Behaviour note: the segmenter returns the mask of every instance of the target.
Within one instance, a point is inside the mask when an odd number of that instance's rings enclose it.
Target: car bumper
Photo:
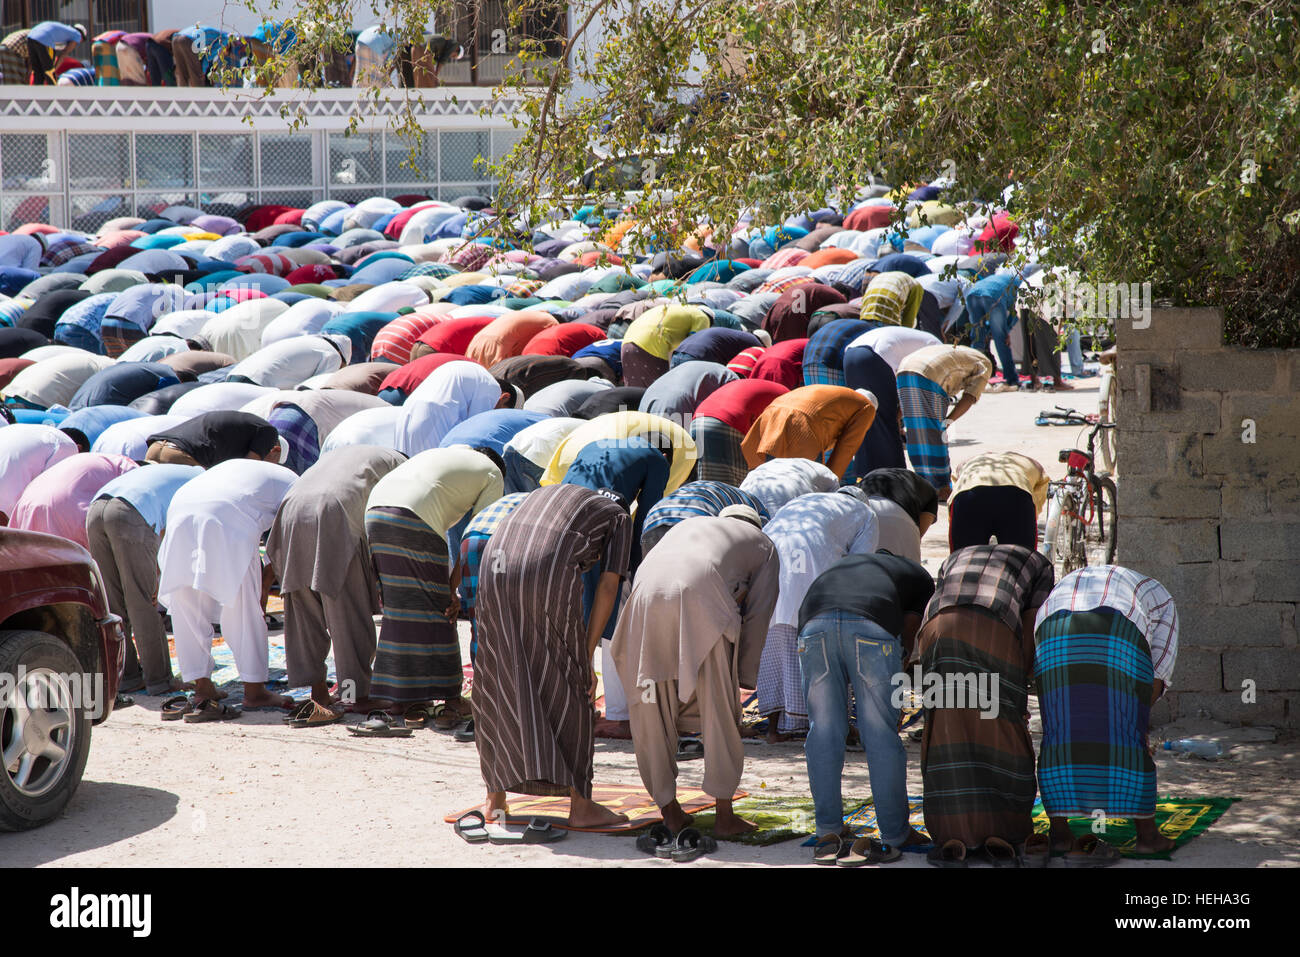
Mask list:
[[[100,723],[108,718],[112,713],[125,659],[125,638],[122,626],[122,620],[119,616],[110,614],[96,623],[100,630],[101,649],[103,654],[105,699],[102,705],[101,713],[94,723]]]

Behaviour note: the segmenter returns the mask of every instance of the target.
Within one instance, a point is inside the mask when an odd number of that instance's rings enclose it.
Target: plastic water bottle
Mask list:
[[[1218,741],[1212,740],[1180,739],[1175,741],[1165,741],[1163,745],[1164,750],[1195,755],[1208,760],[1214,760],[1222,755],[1222,748]]]

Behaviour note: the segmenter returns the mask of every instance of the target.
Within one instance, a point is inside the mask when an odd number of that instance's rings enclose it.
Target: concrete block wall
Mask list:
[[[1180,618],[1180,649],[1171,692],[1156,708],[1155,721],[1202,717],[1248,725],[1300,726],[1300,647],[1297,640],[1297,612],[1300,608],[1300,350],[1253,350],[1222,345],[1222,315],[1214,309],[1154,309],[1147,329],[1117,319],[1119,399],[1118,464],[1119,562],[1160,580],[1175,598]],[[1244,700],[1246,681],[1253,682],[1254,701]]]

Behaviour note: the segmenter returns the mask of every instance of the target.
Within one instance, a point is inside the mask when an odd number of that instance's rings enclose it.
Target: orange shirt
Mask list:
[[[754,422],[742,443],[742,451],[750,468],[755,468],[770,456],[774,458],[803,458],[817,461],[826,450],[832,449],[828,467],[841,479],[874,420],[875,408],[856,390],[838,386],[813,385],[797,388],[775,398]]]

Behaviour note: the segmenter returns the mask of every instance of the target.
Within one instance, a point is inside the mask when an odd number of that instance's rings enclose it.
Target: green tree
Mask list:
[[[1014,213],[1023,224],[1035,224],[1043,261],[1072,267],[1094,282],[1151,282],[1157,298],[1225,308],[1229,340],[1257,346],[1300,345],[1300,6],[1284,0],[1097,3],[874,0],[589,0],[572,8],[575,28],[560,60],[516,28],[510,41],[521,68],[510,72],[496,93],[521,100],[522,141],[492,172],[500,181],[497,208],[524,222],[538,222],[599,155],[655,157],[654,174],[629,209],[647,242],[674,245],[704,222],[720,234],[750,210],[756,224],[779,222],[792,211],[846,203],[872,179],[895,184],[924,183],[945,169],[957,179],[944,198],[979,203],[995,200],[1014,181]],[[308,44],[334,43],[358,13],[335,0],[304,0],[290,19],[315,25],[301,33]],[[394,31],[411,42],[429,21],[435,0],[400,0],[384,8]],[[511,4],[513,29],[553,1]],[[596,191],[615,192],[614,180],[597,178]]]

